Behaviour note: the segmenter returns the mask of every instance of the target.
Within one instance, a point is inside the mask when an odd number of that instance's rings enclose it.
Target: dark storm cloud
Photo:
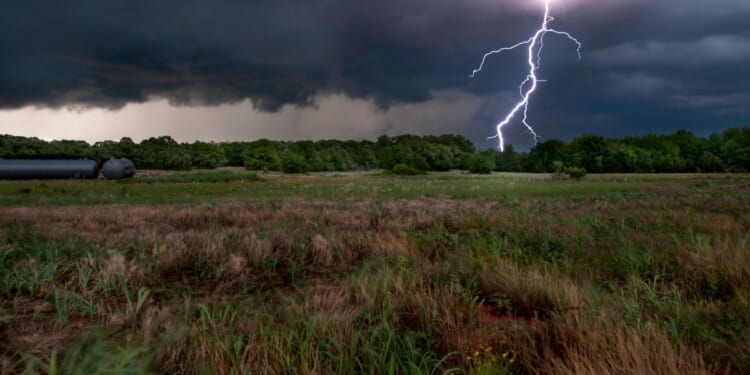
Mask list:
[[[478,80],[465,77],[485,50],[524,39],[539,20],[539,5],[526,0],[382,0],[378,1],[316,0],[202,1],[194,0],[114,1],[92,0],[46,1],[5,1],[0,7],[0,108],[73,106],[119,108],[128,103],[165,97],[176,105],[223,104],[251,98],[257,107],[273,111],[285,104],[310,104],[317,94],[343,93],[354,98],[374,98],[380,105],[427,100],[436,89],[459,89],[489,97],[513,89],[524,74],[521,51],[494,59]],[[614,134],[650,129],[664,121],[679,122],[699,130],[702,122],[746,122],[750,52],[750,2],[743,0],[665,0],[560,0],[555,3],[556,27],[570,31],[585,41],[584,61],[577,63],[565,41],[549,42],[543,76],[550,79],[538,100],[545,113],[535,120],[548,134],[569,136],[557,130],[564,121],[569,132],[597,131]]]
[[[429,36],[448,11],[463,8],[424,1],[403,6],[397,1],[363,4],[346,1],[149,1],[111,2],[95,1],[35,1],[4,4],[0,18],[0,105],[7,108],[31,104],[55,106],[71,104],[118,107],[128,102],[147,100],[151,96],[166,97],[179,104],[203,103],[214,104],[252,98],[265,108],[272,109],[287,103],[305,103],[318,91],[343,91],[354,96],[373,96],[383,101],[425,99],[429,89],[457,85],[463,77],[435,68],[451,59],[451,53]],[[429,8],[436,8],[435,12],[420,12]]]

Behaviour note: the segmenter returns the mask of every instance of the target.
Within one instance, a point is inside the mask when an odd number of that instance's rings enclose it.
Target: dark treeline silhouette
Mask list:
[[[262,139],[251,142],[208,143],[204,142],[179,143],[167,136],[152,138],[136,143],[129,138],[113,141],[98,142],[92,145],[82,141],[45,141],[35,138],[0,135],[0,159],[74,159],[89,158],[102,162],[111,158],[125,157],[131,159],[142,169],[188,170],[193,168],[210,169],[225,166],[243,166],[252,170],[279,171],[290,173],[367,170],[380,168],[390,171],[414,173],[424,171],[468,170],[474,173],[488,173],[494,171],[519,172],[562,172],[565,168],[577,167],[591,173],[669,173],[692,172],[746,172],[750,170],[750,128],[733,128],[704,138],[698,137],[687,131],[679,131],[670,135],[652,135],[611,139],[593,135],[579,136],[569,143],[553,140],[541,143],[526,153],[518,153],[510,146],[503,152],[490,150],[478,152],[467,138],[457,135],[427,136],[404,135],[395,137],[381,136],[375,141],[340,141],[336,140],[287,142]]]
[[[669,135],[650,135],[617,139],[608,139],[594,135],[581,136],[568,143],[553,140],[542,143],[533,148],[529,153],[520,157],[521,170],[531,172],[556,172],[556,160],[567,166],[583,167],[587,171],[593,173],[671,173],[694,172],[747,172],[750,168],[750,128],[733,128],[720,133],[715,133],[706,138],[697,137],[687,131],[681,130]],[[515,164],[514,158],[512,154],[499,159],[511,165]]]

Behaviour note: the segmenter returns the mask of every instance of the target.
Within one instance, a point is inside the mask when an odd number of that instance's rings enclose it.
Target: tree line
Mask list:
[[[584,135],[567,142],[552,140],[540,143],[528,152],[517,152],[510,146],[503,152],[492,150],[477,150],[470,140],[459,135],[423,136],[408,135],[379,137],[376,141],[343,141],[335,140],[287,142],[263,139],[250,142],[207,142],[179,143],[167,136],[150,138],[138,143],[129,138],[92,144],[82,141],[45,141],[40,139],[7,135],[0,135],[0,159],[94,159],[100,162],[113,158],[125,157],[134,161],[138,168],[172,170],[209,169],[225,166],[243,166],[251,170],[278,171],[289,173],[368,170],[380,168],[397,173],[412,174],[428,171],[468,170],[474,173],[488,173],[494,171],[517,172],[560,172],[564,169],[575,168],[592,173],[670,173],[693,172],[750,172],[750,128],[733,128],[705,137],[698,137],[690,132],[681,130],[669,135],[648,135],[615,139],[592,135]]]

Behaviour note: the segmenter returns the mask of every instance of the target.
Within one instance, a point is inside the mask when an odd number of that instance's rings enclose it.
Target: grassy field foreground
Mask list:
[[[482,374],[657,374],[750,373],[750,179],[745,176],[590,176],[581,182],[526,175],[472,176],[445,174],[406,178],[367,175],[268,177],[223,172],[121,183],[101,182],[0,182],[0,373],[103,374],[432,374],[455,373]]]

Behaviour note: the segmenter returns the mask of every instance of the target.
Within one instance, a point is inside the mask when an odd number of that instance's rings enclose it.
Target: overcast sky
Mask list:
[[[52,139],[83,139],[91,142],[128,136],[136,139],[167,134],[181,141],[249,139],[372,139],[382,134],[464,134],[485,148],[496,144],[485,139],[518,99],[517,85],[526,77],[524,50],[491,57],[483,73],[470,80],[468,76],[486,51],[527,39],[541,23],[543,0],[163,0],[141,1],[72,0],[0,1],[0,132]],[[577,61],[574,44],[555,35],[547,36],[540,75],[545,81],[530,105],[530,119],[543,139],[568,139],[584,133],[618,136],[690,130],[702,135],[734,126],[750,126],[750,0],[552,0],[553,27],[570,32],[584,43],[582,61]],[[520,149],[528,149],[534,141],[514,121],[506,139]]]

